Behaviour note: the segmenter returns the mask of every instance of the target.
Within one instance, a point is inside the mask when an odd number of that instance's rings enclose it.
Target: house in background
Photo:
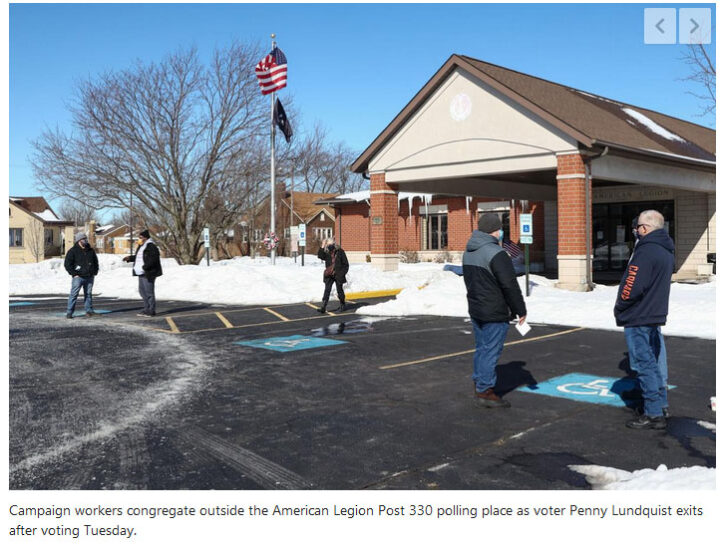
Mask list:
[[[36,263],[49,258],[63,256],[73,244],[73,222],[61,220],[55,213],[44,198],[39,196],[32,197],[9,197],[9,264]]]
[[[327,204],[316,204],[316,201],[331,199],[336,193],[291,192],[281,189],[277,193],[276,216],[276,235],[278,239],[277,256],[292,256],[290,228],[303,223],[306,224],[306,241],[305,254],[316,254],[323,239],[334,236],[335,222],[335,213],[333,207]],[[268,196],[254,210],[253,214],[244,216],[234,228],[226,232],[225,240],[217,242],[216,246],[218,258],[229,258],[235,256],[258,255],[269,255],[263,244],[263,240],[270,230],[270,200]]]

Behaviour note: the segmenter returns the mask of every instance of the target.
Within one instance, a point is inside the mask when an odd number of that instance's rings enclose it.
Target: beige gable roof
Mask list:
[[[454,54],[350,167],[355,172],[365,172],[373,156],[390,140],[409,118],[452,72],[458,69],[465,70],[507,97],[536,114],[586,147],[603,146],[650,156],[669,158],[679,162],[712,165],[715,161],[715,130],[649,110],[612,100],[465,56]]]

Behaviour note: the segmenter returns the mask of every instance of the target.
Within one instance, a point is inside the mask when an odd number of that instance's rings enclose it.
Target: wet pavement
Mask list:
[[[473,340],[470,323],[460,318],[420,317],[377,319],[354,314],[359,307],[383,300],[357,301],[343,314],[319,315],[316,303],[244,307],[161,301],[157,317],[139,318],[140,301],[95,298],[99,316],[64,319],[64,298],[42,300],[35,296],[10,302],[10,488],[21,489],[587,489],[584,478],[568,469],[569,464],[596,464],[629,470],[698,465],[715,467],[715,434],[698,422],[716,422],[708,403],[715,390],[715,341],[666,337],[670,371],[670,419],[667,431],[636,431],[625,428],[633,400],[617,397],[628,382],[624,340],[621,333],[536,324],[525,339],[511,328],[498,370],[498,388],[513,405],[509,410],[475,408],[470,380]]]

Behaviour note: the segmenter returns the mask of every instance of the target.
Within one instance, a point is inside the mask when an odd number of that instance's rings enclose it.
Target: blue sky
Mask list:
[[[196,46],[202,56],[209,56],[214,48],[238,40],[270,45],[270,33],[277,33],[278,44],[288,57],[289,81],[279,97],[291,93],[307,127],[320,120],[335,140],[341,140],[361,153],[453,53],[463,54],[591,92],[714,127],[714,117],[697,118],[698,100],[686,93],[690,85],[678,80],[688,73],[680,58],[684,45],[643,45],[643,9],[654,4],[368,4],[282,4],[276,5],[210,4],[15,4],[10,6],[10,127],[9,183],[11,196],[38,194],[27,159],[31,152],[30,142],[49,126],[70,130],[68,107],[76,82],[100,73],[129,67],[136,59],[151,62],[182,47]]]

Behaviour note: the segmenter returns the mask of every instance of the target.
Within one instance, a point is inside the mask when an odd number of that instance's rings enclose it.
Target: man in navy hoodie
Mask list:
[[[660,327],[666,323],[671,279],[674,266],[674,244],[664,227],[664,218],[657,210],[646,210],[639,214],[637,228],[639,239],[620,284],[614,310],[617,326],[623,326],[630,359],[637,373],[644,404],[644,414],[625,423],[631,429],[663,429],[667,426],[665,412],[668,407],[666,386],[658,363],[663,343]]]

